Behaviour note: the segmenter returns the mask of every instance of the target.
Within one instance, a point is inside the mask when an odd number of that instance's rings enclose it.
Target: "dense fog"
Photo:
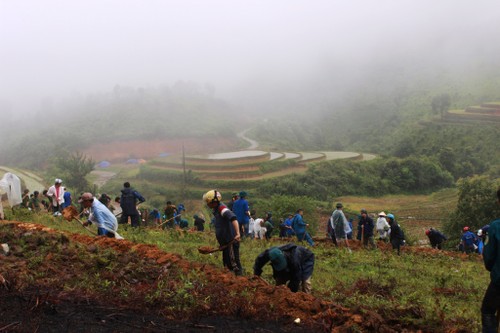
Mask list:
[[[52,1],[0,0],[0,110],[7,119],[30,119],[30,115],[77,96],[113,91],[117,85],[131,87],[155,87],[174,84],[179,81],[195,82],[219,98],[256,108],[271,104],[268,111],[281,111],[280,105],[304,100],[327,104],[343,98],[350,88],[383,82],[397,80],[403,82],[441,73],[474,71],[491,68],[490,72],[497,72],[499,63],[500,2],[494,1],[443,1],[289,1],[195,1],[191,0],[173,1],[94,0]],[[67,116],[72,112],[71,108],[63,110]]]

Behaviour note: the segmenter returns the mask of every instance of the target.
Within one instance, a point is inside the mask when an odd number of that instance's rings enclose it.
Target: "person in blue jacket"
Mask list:
[[[302,242],[305,239],[310,246],[314,246],[314,242],[309,234],[306,230],[306,229],[309,225],[303,219],[303,209],[299,208],[296,213],[292,221],[293,229],[297,237],[298,241]]]
[[[63,202],[62,207],[63,209],[72,205],[72,200],[71,193],[66,189],[68,188],[64,187],[64,195],[63,193],[64,203]]]
[[[249,204],[247,200],[246,201],[247,194],[244,190],[239,193],[239,199],[233,202],[232,209],[237,218],[239,223],[240,233],[241,237],[249,236],[249,227],[250,213]]]
[[[470,253],[474,253],[476,250],[477,244],[476,246],[477,240],[477,239],[476,235],[472,232],[471,232],[469,227],[465,226],[463,229],[463,233],[461,239],[462,250],[463,252],[468,254]]]
[[[500,312],[500,229],[500,218],[497,218],[489,224],[488,235],[484,246],[483,259],[485,267],[490,273],[490,282],[483,298],[481,309],[482,323],[482,333],[496,333],[498,330]],[[500,204],[500,189],[498,189],[496,194],[497,196],[497,203]]]
[[[299,287],[304,293],[311,293],[311,279],[314,268],[314,261],[315,263],[314,253],[303,247],[291,243],[278,247],[272,247],[259,254],[254,263],[254,275],[259,276],[262,274],[264,265],[269,262],[273,270],[273,277],[277,285],[283,285],[287,284],[288,288],[293,292],[299,291]]]

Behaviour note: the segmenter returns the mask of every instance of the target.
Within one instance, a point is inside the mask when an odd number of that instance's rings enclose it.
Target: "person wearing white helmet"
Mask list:
[[[203,200],[212,211],[214,216],[214,222],[216,237],[221,249],[223,253],[223,265],[233,272],[237,275],[242,275],[242,268],[239,255],[240,242],[240,233],[239,224],[236,216],[225,204],[221,202],[222,197],[220,192],[216,190],[211,190],[203,195]]]

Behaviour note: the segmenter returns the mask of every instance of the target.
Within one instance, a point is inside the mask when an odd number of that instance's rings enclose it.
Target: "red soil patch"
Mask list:
[[[193,138],[173,139],[151,140],[118,141],[93,145],[82,152],[86,155],[90,156],[97,161],[106,160],[112,162],[123,162],[130,158],[145,159],[149,159],[158,157],[160,153],[180,154],[184,145],[184,150],[187,155],[206,153],[213,153],[235,149],[237,141],[231,138],[216,137],[218,138]]]

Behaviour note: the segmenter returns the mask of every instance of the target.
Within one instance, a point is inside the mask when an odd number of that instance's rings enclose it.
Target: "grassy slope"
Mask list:
[[[453,329],[461,329],[465,331],[477,331],[479,326],[479,306],[489,277],[477,255],[465,256],[452,252],[438,252],[433,250],[414,247],[406,247],[401,256],[395,255],[387,245],[379,244],[380,250],[368,251],[356,248],[351,255],[343,249],[334,248],[329,242],[319,242],[313,250],[316,256],[315,271],[313,277],[313,295],[333,301],[343,306],[359,309],[363,311],[373,310],[383,317],[400,317],[405,327],[422,328],[426,331],[449,331]],[[216,246],[215,235],[209,231],[202,234],[176,231],[163,231],[152,229],[133,230],[129,228],[122,229],[121,234],[127,239],[135,242],[153,244],[168,252],[177,253],[190,260],[221,267],[221,254],[202,255],[196,250],[200,246]],[[251,276],[253,263],[256,256],[267,247],[284,243],[285,241],[275,240],[271,242],[244,240],[241,247],[241,259],[247,276]],[[75,222],[66,222],[46,215],[18,215],[15,219],[23,219],[43,224],[58,229],[81,233],[87,232]],[[267,281],[272,281],[271,269],[266,265],[263,276]]]

